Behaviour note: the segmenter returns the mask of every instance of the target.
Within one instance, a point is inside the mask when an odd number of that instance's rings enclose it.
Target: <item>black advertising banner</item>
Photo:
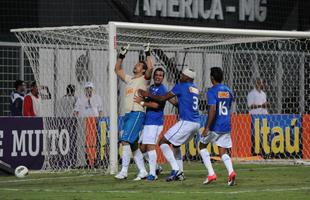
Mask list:
[[[23,165],[31,169],[41,169],[44,161],[43,140],[43,135],[45,131],[43,129],[43,123],[42,118],[0,118],[0,160],[1,160],[11,165],[12,169],[20,165]]]
[[[49,120],[49,118],[0,118],[0,160],[10,164],[12,168],[14,168],[20,165],[24,165],[30,169],[38,169],[47,168],[51,169],[58,168],[69,168],[75,166],[77,158],[77,144],[76,146],[77,138],[77,120],[74,118],[53,118],[53,120]],[[43,127],[43,122],[44,121],[47,126]],[[47,123],[52,122],[54,123]]]
[[[309,6],[310,4],[305,1],[275,0],[138,0],[134,1],[128,0],[112,0],[114,3],[125,15],[129,21],[138,22],[185,25],[194,26],[208,26],[215,27],[238,28],[272,29],[289,30],[310,29],[309,19],[307,20],[310,16],[306,8],[310,9]]]
[[[306,30],[310,29],[310,11],[310,1],[300,0],[204,0],[91,0],[87,1],[73,0],[69,2],[65,1],[53,1],[52,5],[49,0],[40,0],[38,7],[38,18],[40,27],[49,26],[83,25],[90,24],[106,24],[110,21],[116,21],[146,23],[166,24],[213,27],[239,28],[293,30]]]
[[[90,0],[86,1],[78,0],[65,1],[61,0],[40,0],[28,2],[16,0],[0,2],[0,7],[5,8],[1,14],[0,19],[0,35],[4,41],[9,34],[11,39],[15,39],[8,29],[15,28],[44,27],[59,26],[72,26],[96,24],[106,24],[110,21],[134,22],[143,23],[166,24],[196,26],[230,28],[262,29],[283,30],[294,30],[305,31],[310,29],[310,1],[302,0]]]
[[[46,167],[53,169],[57,169],[62,168],[60,169],[75,167],[77,160],[77,153],[78,155],[77,149],[78,145],[77,144],[77,131],[78,127],[76,118],[64,118],[58,117],[48,118],[48,117],[43,119],[47,122],[53,122],[51,123],[45,123],[45,129],[50,131],[53,130],[55,135],[52,137],[48,137],[49,144],[47,147],[48,152],[45,159],[48,166]]]

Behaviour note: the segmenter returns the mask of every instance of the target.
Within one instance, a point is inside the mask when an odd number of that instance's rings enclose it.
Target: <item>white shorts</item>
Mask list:
[[[215,144],[220,147],[225,148],[231,148],[232,146],[231,134],[230,133],[220,134],[215,133],[217,132],[211,131],[210,131],[206,137],[201,137],[200,142],[204,144],[212,143]]]
[[[145,125],[143,128],[140,138],[138,143],[143,144],[153,144],[153,145],[157,144],[157,141],[159,136],[163,129],[163,127],[161,124],[160,126],[156,125]]]
[[[179,146],[186,143],[187,142],[197,133],[199,133],[200,124],[195,122],[180,120],[174,125],[170,128],[164,136],[169,142],[175,146]]]

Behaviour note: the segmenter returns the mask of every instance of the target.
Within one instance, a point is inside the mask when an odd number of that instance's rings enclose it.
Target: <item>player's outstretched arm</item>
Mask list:
[[[144,44],[144,50],[146,57],[146,59],[147,69],[145,73],[145,77],[147,80],[151,79],[153,69],[153,65],[151,56],[151,52],[150,43],[146,43],[148,44]]]
[[[173,106],[178,107],[178,100],[177,102],[176,98],[172,98],[168,100]]]
[[[148,97],[156,101],[165,101],[170,99],[174,97],[176,95],[170,91],[163,96],[152,95],[152,94],[147,91],[145,91],[140,89],[139,88],[138,93],[141,97]]]
[[[134,96],[134,102],[135,102],[141,105],[142,106],[150,108],[152,108],[156,109],[160,107],[160,104],[156,102],[152,101],[148,102],[146,102],[143,100],[145,99],[139,96]]]
[[[124,81],[125,81],[126,74],[125,73],[123,69],[122,68],[123,58],[124,60],[125,56],[127,53],[130,45],[125,46],[127,47],[121,47],[121,48],[117,61],[115,65],[115,72],[120,79]]]

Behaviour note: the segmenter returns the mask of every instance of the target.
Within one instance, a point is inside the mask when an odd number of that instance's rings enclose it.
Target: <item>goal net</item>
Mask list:
[[[44,129],[67,129],[69,133],[66,137],[62,137],[59,142],[69,144],[68,150],[53,146],[53,137],[46,136],[46,155],[42,169],[57,170],[80,168],[108,169],[115,174],[121,147],[117,142],[122,128],[122,117],[124,113],[124,84],[115,77],[114,70],[117,54],[121,46],[130,44],[130,49],[124,60],[123,68],[127,74],[132,74],[133,66],[140,59],[145,59],[143,53],[143,43],[151,43],[154,68],[163,67],[166,73],[164,83],[169,90],[177,83],[183,68],[193,68],[197,74],[195,82],[200,91],[199,109],[201,114],[201,132],[207,117],[207,90],[212,86],[209,75],[211,67],[218,66],[224,70],[224,83],[231,87],[235,96],[236,108],[231,120],[233,145],[231,155],[236,160],[274,160],[278,161],[305,160],[310,158],[310,135],[309,116],[310,70],[309,33],[301,32],[267,31],[188,27],[110,22],[109,25],[26,29],[13,30],[25,50],[38,85],[48,87],[52,97],[41,100],[44,107]],[[66,87],[71,84],[75,86],[75,97],[85,95],[84,84],[89,81],[94,82],[94,94],[101,96],[103,107],[103,117],[73,117],[74,104],[63,103],[62,99],[66,94]],[[262,82],[268,104],[266,109],[269,114],[249,114],[250,106],[248,100],[248,95],[259,78]],[[191,141],[182,147],[184,159],[199,159],[198,148],[199,134]],[[163,133],[176,122],[178,110],[167,103],[165,110],[165,123]],[[207,146],[214,157],[218,156],[218,148],[212,145]],[[165,162],[159,150],[159,162]],[[46,92],[42,86],[42,94]]]

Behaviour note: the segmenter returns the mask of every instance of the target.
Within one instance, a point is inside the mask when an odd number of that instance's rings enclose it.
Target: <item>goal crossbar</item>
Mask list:
[[[164,25],[141,23],[114,22],[113,21],[108,23],[113,25],[117,28],[132,29],[141,30],[168,31],[188,32],[203,33],[218,34],[241,35],[253,36],[272,37],[281,37],[306,38],[310,38],[310,32],[302,31],[287,31],[269,30],[247,29],[222,28],[201,27],[189,26],[168,25]],[[87,29],[109,27],[105,25],[90,25],[88,26],[69,26],[55,27],[33,28],[29,28],[11,29],[10,31],[15,33],[16,32],[40,31],[44,31],[76,29]]]

